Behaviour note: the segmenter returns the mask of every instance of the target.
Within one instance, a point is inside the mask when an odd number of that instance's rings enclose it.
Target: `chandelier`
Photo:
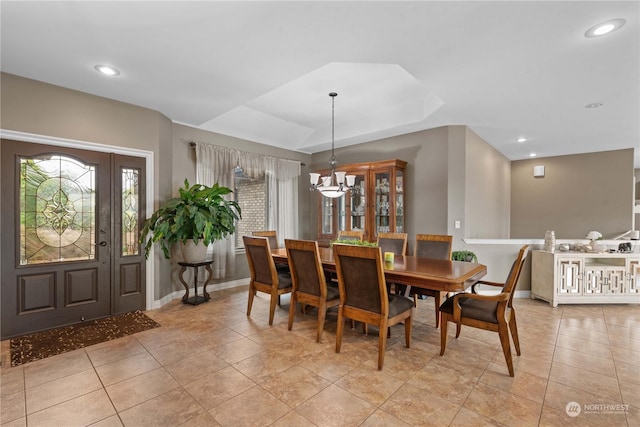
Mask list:
[[[334,112],[335,98],[338,93],[332,92],[328,94],[332,98],[331,140],[332,141],[329,176],[322,176],[318,173],[310,173],[310,178],[311,190],[319,190],[323,196],[330,198],[339,198],[355,185],[355,175],[346,175],[346,172],[335,171],[337,163],[335,158],[334,147],[335,143],[334,132],[335,125]]]

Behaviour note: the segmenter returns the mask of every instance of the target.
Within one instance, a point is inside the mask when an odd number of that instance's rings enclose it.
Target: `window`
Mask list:
[[[51,263],[65,261],[92,260],[96,258],[95,247],[96,222],[95,201],[96,193],[95,189],[96,169],[94,165],[84,164],[70,157],[53,155],[49,157],[32,158],[20,157],[20,164],[20,265]]]
[[[253,231],[266,230],[267,216],[267,190],[266,181],[264,175],[259,178],[253,179],[246,176],[241,169],[237,169],[235,175],[234,196],[241,209],[242,215],[242,219],[238,222],[236,230],[236,248],[240,249],[244,248],[242,236],[251,235]]]
[[[217,182],[234,189],[233,196],[242,209],[242,219],[238,221],[235,239],[225,239],[214,253],[214,259],[219,259],[215,266],[220,268],[220,278],[225,276],[227,259],[234,260],[236,249],[243,249],[242,237],[256,230],[276,230],[280,239],[288,237],[294,238],[298,236],[298,178],[301,172],[301,162],[278,158],[255,153],[249,153],[198,142],[196,144],[196,177],[200,183],[210,185]],[[214,268],[214,278],[218,274]]]

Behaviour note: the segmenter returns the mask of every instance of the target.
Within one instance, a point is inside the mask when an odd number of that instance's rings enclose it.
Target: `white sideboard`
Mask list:
[[[535,249],[532,253],[531,282],[531,298],[535,298],[545,300],[555,307],[559,304],[575,303],[579,304],[596,303],[640,303],[640,253],[615,253],[551,252]]]

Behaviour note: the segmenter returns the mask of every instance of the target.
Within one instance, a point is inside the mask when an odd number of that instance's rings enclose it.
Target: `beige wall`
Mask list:
[[[557,238],[565,239],[582,238],[591,230],[598,230],[606,237],[612,237],[631,229],[633,218],[632,208],[633,198],[633,149],[620,150],[515,161],[511,164],[512,181],[511,204],[511,238],[543,238],[546,230],[555,230]],[[533,178],[533,165],[545,165],[545,174],[544,178]]]
[[[2,128],[38,134],[151,151],[157,151],[159,144],[160,122],[171,123],[167,118],[158,112],[92,95],[0,72]]]
[[[406,207],[406,232],[410,235],[409,252],[413,252],[413,240],[416,233],[424,233],[447,234],[447,165],[446,161],[448,148],[448,129],[444,127],[374,141],[342,148],[336,149],[336,158],[340,165],[352,163],[398,159],[407,161],[405,199]],[[313,169],[326,169],[330,158],[330,150],[312,155]],[[317,199],[320,195],[312,192],[311,208],[313,225],[317,220]],[[313,238],[318,235],[315,228]]]
[[[2,89],[0,105],[0,124],[3,129],[120,147],[131,148],[153,152],[154,164],[154,201],[165,200],[171,193],[166,191],[170,184],[171,170],[171,121],[160,113],[151,110],[32,80],[5,73],[0,73],[0,84]],[[166,295],[172,287],[167,272],[167,264],[156,261],[154,275],[156,279],[154,285],[156,298]]]
[[[508,237],[506,230],[511,230],[511,237],[541,238],[547,228],[556,229],[558,238],[575,238],[594,228],[606,234],[631,229],[631,206],[633,194],[633,150],[625,150],[510,162],[465,126],[448,126],[384,139],[335,150],[340,164],[396,158],[407,161],[407,228],[411,244],[416,233],[438,233],[455,235],[454,249],[464,248],[463,237],[491,238]],[[188,146],[188,141],[197,141],[306,162],[300,181],[299,201],[301,238],[316,238],[317,194],[308,191],[308,172],[326,167],[330,153],[326,152],[309,155],[276,148],[175,124],[160,113],[139,107],[2,73],[1,78],[1,127],[5,129],[151,151],[154,156],[155,204],[176,194],[185,177],[193,182],[195,178],[195,154]],[[172,279],[171,265],[157,253],[155,293],[157,300],[182,287]],[[242,255],[237,257],[235,278],[247,278],[246,259]],[[545,164],[547,175],[544,179],[532,180],[532,164]],[[503,268],[492,268],[493,258],[488,256],[480,261],[489,265],[491,279],[500,280]],[[462,229],[456,230],[453,226],[454,220],[461,220]]]
[[[466,143],[465,210],[466,225],[464,237],[471,238],[508,238],[510,231],[510,215],[511,162],[472,131],[466,127]]]
[[[184,178],[195,181],[195,152],[187,146],[189,141],[197,141],[232,147],[241,150],[298,160],[309,164],[310,155],[275,148],[174,124],[169,119],[158,112],[92,95],[47,84],[13,75],[2,73],[0,77],[1,88],[0,125],[2,129],[120,147],[144,150],[153,153],[154,165],[154,208],[163,201],[177,194],[177,188],[183,185]],[[171,263],[163,258],[161,251],[156,251],[154,266],[154,297],[160,299],[176,290],[182,289]],[[300,207],[301,229],[305,235],[309,235],[308,206],[309,192],[303,184],[300,191]],[[245,258],[241,256],[237,260],[236,274],[231,278],[248,277]],[[310,169],[305,166],[302,179],[304,183]]]
[[[465,126],[447,126],[336,149],[336,158],[340,164],[385,160],[395,158],[407,161],[406,177],[406,231],[409,235],[409,252],[412,252],[415,233],[454,234],[454,250],[464,247],[463,237],[508,237],[509,211],[510,161]],[[312,155],[314,169],[326,168],[331,153],[327,151]],[[454,220],[461,220],[461,229],[454,229]],[[317,221],[315,214],[317,208],[313,205],[313,222]],[[312,199],[312,204],[318,201]]]

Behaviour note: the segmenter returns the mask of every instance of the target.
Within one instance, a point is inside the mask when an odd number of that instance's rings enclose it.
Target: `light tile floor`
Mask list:
[[[523,355],[514,358],[515,378],[509,378],[497,334],[465,327],[457,340],[451,335],[445,356],[439,356],[439,331],[435,326],[431,300],[421,300],[415,314],[412,349],[404,348],[404,326],[394,326],[387,348],[384,369],[377,371],[377,330],[370,328],[369,335],[347,328],[341,354],[335,354],[336,314],[329,312],[321,344],[315,342],[316,310],[308,310],[306,315],[298,314],[292,332],[287,331],[288,299],[278,308],[273,327],[268,326],[268,296],[259,293],[250,318],[246,316],[247,287],[212,292],[213,300],[193,308],[177,301],[147,313],[163,327],[13,368],[8,367],[8,341],[2,342],[1,393],[1,426],[297,426],[476,426],[481,425],[640,426],[640,305],[590,305],[550,307],[546,302],[521,299],[515,300]],[[566,406],[572,401],[580,405],[581,413],[574,418],[567,415]]]

